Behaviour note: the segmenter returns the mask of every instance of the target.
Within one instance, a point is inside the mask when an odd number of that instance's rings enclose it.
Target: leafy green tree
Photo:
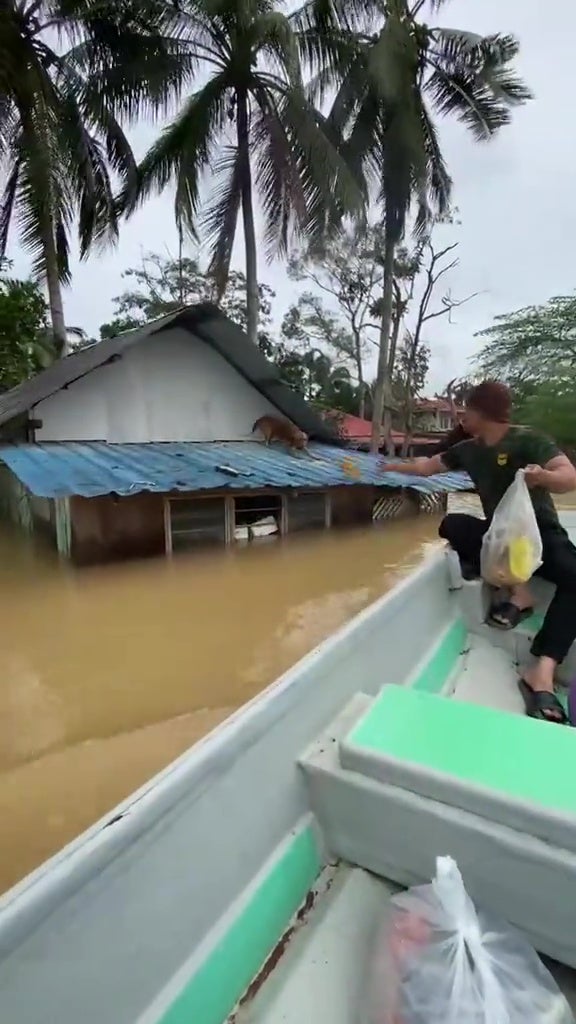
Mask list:
[[[309,282],[317,293],[304,292],[290,312],[310,336],[329,345],[339,356],[351,362],[358,387],[358,415],[364,418],[366,397],[368,389],[365,380],[365,363],[374,350],[378,299],[382,288],[382,231],[376,226],[353,224],[334,236],[325,238],[322,243],[309,245],[298,255],[290,258],[288,272],[293,280]],[[324,306],[324,300],[329,304],[328,310]]]
[[[560,444],[572,449],[576,448],[576,370],[570,370],[542,383],[530,390],[526,387],[515,397],[514,410],[516,420],[555,438]]]
[[[405,433],[404,450],[403,454],[407,453],[413,432],[413,417],[415,402],[421,395],[426,383],[430,365],[431,351],[429,346],[422,340],[415,348],[413,333],[407,331],[399,348],[392,385],[392,392],[396,407],[396,416],[398,428]]]
[[[276,349],[273,358],[279,368],[282,379],[300,393],[320,410],[339,410],[350,413],[355,413],[357,406],[357,387],[354,383],[347,368],[336,364],[327,353],[310,345],[289,348],[281,343]]]
[[[100,326],[100,338],[112,337],[124,331],[132,329],[175,311],[182,306],[211,301],[214,296],[214,281],[195,258],[174,258],[156,253],[149,253],[143,257],[140,266],[126,270],[121,276],[130,284],[128,288],[113,300],[115,308],[113,320]],[[229,273],[226,291],[221,295],[220,307],[227,316],[246,330],[247,324],[245,276],[240,272],[233,271]],[[272,356],[274,349],[274,342],[271,332],[273,290],[264,284],[259,284],[259,299],[258,344],[265,355]]]
[[[315,224],[336,180],[345,209],[354,209],[362,199],[354,179],[321,126],[323,119],[306,97],[301,78],[297,43],[288,18],[282,13],[277,0],[208,0],[184,6],[184,33],[190,58],[208,74],[207,82],[187,95],[175,120],[163,132],[139,166],[136,184],[122,194],[125,207],[129,213],[151,192],[163,190],[171,181],[175,183],[175,210],[177,225],[195,235],[201,223],[211,248],[210,272],[216,280],[219,296],[225,292],[238,220],[242,216],[245,244],[247,332],[252,341],[257,339],[259,302],[254,197],[255,185],[263,211],[265,242],[269,253],[284,252],[294,227],[306,232]],[[201,181],[209,171],[212,176],[211,201],[201,204]]]
[[[495,377],[508,383],[512,389],[515,419],[552,434],[563,444],[576,444],[576,320],[576,296],[555,296],[542,305],[528,307],[496,317],[493,325],[478,334],[486,342],[477,359],[477,374],[487,377]]]
[[[480,36],[473,33],[438,27],[420,19],[426,8],[432,12],[441,6],[443,0],[372,0],[360,5],[334,0],[329,7],[320,0],[311,0],[296,17],[304,54],[314,72],[313,95],[320,103],[336,92],[328,123],[337,136],[346,138],[344,150],[349,167],[378,187],[378,198],[383,210],[385,237],[378,365],[374,403],[372,447],[377,450],[386,395],[390,387],[388,356],[393,308],[394,253],[403,236],[412,201],[416,204],[416,231],[424,232],[432,213],[441,216],[448,210],[452,184],[440,148],[434,115],[457,117],[478,141],[490,140],[510,119],[510,105],[522,103],[531,95],[510,67],[518,52],[518,41],[507,35]]]
[[[477,359],[477,369],[485,376],[494,376],[506,381],[516,390],[531,389],[537,384],[543,384],[567,369],[576,369],[576,296],[555,296],[542,305],[526,307],[511,313],[497,316],[492,326],[478,333],[477,337],[484,339],[485,344]]]
[[[5,390],[15,386],[28,378],[53,360],[54,355],[47,329],[47,305],[38,284],[30,280],[18,280],[0,272],[0,389]]]
[[[82,257],[94,245],[117,237],[117,213],[111,178],[114,173],[129,181],[135,173],[135,160],[118,118],[131,117],[146,106],[159,107],[166,99],[166,81],[176,84],[183,73],[185,57],[177,39],[168,34],[179,17],[169,0],[98,0],[4,0],[0,5],[0,157],[3,162],[3,189],[0,201],[0,257],[6,253],[9,227],[16,216],[22,244],[33,256],[35,272],[46,281],[55,343],[59,354],[67,350],[68,336],[65,324],[61,286],[70,280],[69,253],[72,226],[77,223]]]

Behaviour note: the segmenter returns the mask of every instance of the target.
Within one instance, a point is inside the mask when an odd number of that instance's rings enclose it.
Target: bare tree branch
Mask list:
[[[482,293],[479,291],[471,294],[460,300],[455,300],[450,297],[449,293],[441,299],[443,305],[443,309],[425,315],[422,320],[422,323],[428,322],[429,320],[446,315],[448,315],[448,322],[453,323],[450,317],[453,310],[465,304]]]
[[[446,263],[441,262],[449,255],[457,249],[458,243],[454,243],[440,250],[435,250],[432,241],[428,239],[425,246],[428,259],[425,269],[425,285],[419,304],[414,330],[405,332],[408,346],[406,378],[404,382],[404,389],[406,398],[405,421],[405,446],[412,434],[413,424],[413,408],[412,379],[418,356],[423,344],[422,333],[425,324],[434,319],[446,316],[451,324],[452,311],[481,293],[476,292],[460,300],[453,299],[449,290],[440,300],[441,309],[430,311],[430,306],[436,286],[441,278],[459,265],[459,259],[453,259]]]

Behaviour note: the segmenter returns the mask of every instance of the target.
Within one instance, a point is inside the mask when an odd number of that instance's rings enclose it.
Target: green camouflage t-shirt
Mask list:
[[[552,440],[528,428],[512,426],[497,445],[489,446],[478,439],[463,441],[441,454],[442,463],[449,471],[467,471],[480,497],[485,516],[491,518],[500,500],[514,479],[517,470],[532,464],[544,466],[552,459],[560,454],[560,450]],[[543,488],[535,488],[530,491],[538,523],[558,523],[558,516],[550,493]]]

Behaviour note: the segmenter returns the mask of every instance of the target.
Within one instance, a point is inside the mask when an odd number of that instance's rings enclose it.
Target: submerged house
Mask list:
[[[207,542],[226,543],[254,538],[259,533],[285,534],[296,530],[371,519],[385,488],[396,503],[410,480],[383,478],[374,457],[344,450],[332,427],[321,419],[302,398],[281,381],[277,370],[232,322],[210,304],[181,309],[168,317],[73,353],[0,397],[0,500],[4,513],[28,530],[45,534],[62,554],[79,563],[172,552]],[[310,453],[291,453],[279,444],[267,447],[252,434],[253,423],[265,413],[285,416],[310,435]],[[449,489],[432,481],[417,481],[427,492]]]

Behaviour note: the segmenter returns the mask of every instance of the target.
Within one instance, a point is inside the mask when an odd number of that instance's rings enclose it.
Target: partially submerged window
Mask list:
[[[330,526],[330,503],[326,492],[293,492],[286,495],[278,493],[267,493],[168,499],[165,503],[165,531],[167,552],[175,552],[207,544],[225,544],[232,541],[249,542],[307,529]]]
[[[287,532],[291,533],[295,531],[313,528],[322,528],[329,525],[330,514],[328,498],[326,492],[299,492],[287,494]]]
[[[234,498],[234,523],[233,538],[238,541],[252,541],[273,536],[279,536],[282,532],[283,507],[282,496],[278,494],[258,494],[256,495],[242,495]]]
[[[226,500],[222,497],[211,497],[213,498],[171,499],[167,504],[170,542],[167,546],[169,550],[177,551],[209,543],[225,543],[227,535],[226,526]]]

